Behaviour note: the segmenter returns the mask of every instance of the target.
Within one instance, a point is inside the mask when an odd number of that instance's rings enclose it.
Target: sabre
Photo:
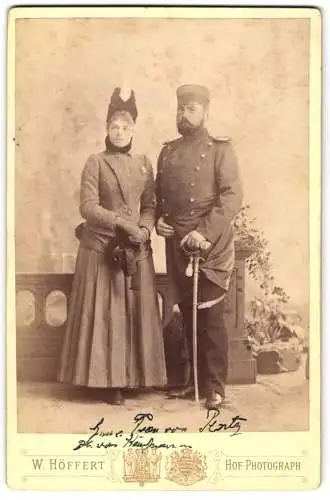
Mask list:
[[[195,400],[197,402],[199,402],[199,398],[198,375],[197,371],[198,369],[198,363],[197,340],[197,317],[198,295],[198,288],[199,268],[200,252],[193,256],[193,362],[194,378]]]
[[[185,274],[189,277],[193,276],[193,329],[193,364],[194,382],[194,386],[195,402],[199,402],[199,396],[198,373],[198,358],[197,335],[197,321],[198,299],[198,290],[199,270],[200,254],[200,250],[196,250],[189,252],[190,258]],[[205,242],[199,246],[202,250],[206,250],[210,246],[210,242]]]

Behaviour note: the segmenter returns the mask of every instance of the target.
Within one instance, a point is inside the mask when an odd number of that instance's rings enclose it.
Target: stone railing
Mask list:
[[[28,380],[55,381],[57,366],[64,330],[73,279],[73,274],[16,274],[16,304],[17,372],[18,378]],[[245,260],[248,255],[243,249],[237,249],[235,266],[231,288],[226,299],[226,319],[229,332],[230,347],[229,366],[229,378],[232,382],[243,383],[253,383],[255,379],[255,369],[254,364],[244,346],[244,270]],[[156,282],[161,316],[164,330],[172,315],[168,293],[168,284],[166,274],[156,274]]]
[[[67,309],[73,280],[73,274],[18,274],[16,278],[17,340],[17,365],[19,378],[36,379],[54,379],[55,367],[60,350],[67,313]],[[172,315],[168,303],[167,284],[166,274],[157,274],[156,281],[160,311],[164,328]],[[33,363],[33,359],[39,361]]]

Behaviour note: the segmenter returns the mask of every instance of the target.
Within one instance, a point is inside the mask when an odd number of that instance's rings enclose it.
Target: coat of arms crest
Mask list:
[[[124,467],[124,473],[123,478],[125,482],[137,482],[142,488],[146,482],[147,483],[157,482],[160,478],[161,463],[162,455],[157,449],[130,449],[125,453],[123,453]]]
[[[206,469],[207,471],[206,456],[190,448],[184,448],[179,451],[175,451],[167,458],[166,465],[166,479],[167,479],[180,485],[186,486],[190,486],[206,478]]]

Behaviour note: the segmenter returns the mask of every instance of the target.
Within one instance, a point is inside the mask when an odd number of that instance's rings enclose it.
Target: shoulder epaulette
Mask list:
[[[227,136],[210,136],[212,140],[214,140],[216,142],[230,142],[232,140],[231,137]]]
[[[180,137],[169,141],[165,141],[163,144],[163,146],[167,146],[175,144],[183,139],[181,138],[183,137]]]

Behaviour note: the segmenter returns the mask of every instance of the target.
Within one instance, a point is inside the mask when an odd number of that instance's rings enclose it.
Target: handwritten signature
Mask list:
[[[86,439],[80,439],[73,450],[76,451],[82,448],[116,448],[120,444],[123,448],[130,447],[136,447],[144,449],[153,448],[165,448],[190,447],[189,445],[168,443],[162,442],[157,443],[151,434],[168,433],[187,433],[187,427],[179,426],[168,427],[161,429],[151,424],[154,418],[153,413],[137,413],[134,418],[134,427],[126,436],[123,430],[103,432],[102,428],[104,421],[104,416],[93,426],[88,429],[93,433]],[[248,420],[238,415],[232,418],[231,422],[225,423],[218,421],[221,413],[220,410],[207,410],[206,423],[202,426],[198,428],[199,432],[219,432],[231,430],[233,431],[230,436],[241,434],[241,423]]]
[[[159,428],[148,425],[142,425],[146,419],[148,421],[153,421],[153,415],[149,413],[139,413],[134,418],[135,426],[129,434],[128,436],[124,436],[123,430],[106,432],[101,431],[101,427],[104,422],[104,417],[102,417],[96,425],[90,428],[92,433],[87,440],[81,439],[73,450],[76,451],[83,447],[90,448],[94,445],[98,448],[103,448],[118,447],[118,443],[113,441],[119,438],[124,438],[125,440],[121,447],[136,447],[145,449],[152,448],[175,448],[177,445],[166,443],[156,443],[153,437],[146,439],[141,434],[157,433],[160,432]],[[186,431],[186,428],[175,427],[165,429],[165,432],[182,432]],[[95,442],[95,438],[103,438],[100,442]],[[186,445],[178,445],[182,447]]]
[[[208,410],[206,419],[208,420],[205,425],[199,428],[199,432],[218,432],[230,430],[234,430],[234,432],[229,435],[233,436],[241,433],[241,423],[248,420],[247,419],[238,415],[232,418],[231,422],[227,423],[219,422],[218,418],[221,414],[220,410],[216,409],[217,410]]]

